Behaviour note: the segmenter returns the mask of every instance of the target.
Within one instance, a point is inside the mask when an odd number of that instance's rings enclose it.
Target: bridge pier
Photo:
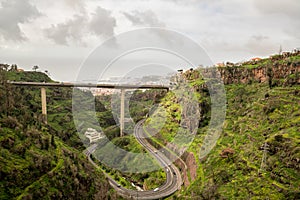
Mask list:
[[[41,93],[42,109],[42,119],[45,124],[47,124],[47,109],[46,94],[46,90],[43,86],[41,89]]]
[[[34,87],[32,86],[41,87],[41,92],[42,110],[43,122],[47,124],[47,112],[46,91],[45,87],[57,87],[72,88],[76,87],[76,88],[80,87],[87,88],[102,88],[117,89],[121,89],[121,99],[120,120],[120,136],[122,137],[124,134],[125,111],[125,90],[128,89],[164,89],[169,90],[169,86],[163,85],[134,85],[126,84],[122,85],[110,84],[103,84],[81,83],[64,83],[40,82],[23,82],[7,81],[8,84],[11,84],[17,86],[27,86]]]
[[[120,113],[120,137],[123,137],[124,135],[124,123],[125,107],[125,89],[121,89],[121,98]]]

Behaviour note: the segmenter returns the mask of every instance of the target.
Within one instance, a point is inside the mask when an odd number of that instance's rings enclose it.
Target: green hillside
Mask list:
[[[93,195],[97,196],[101,199],[110,198],[120,198],[110,189],[102,171],[108,174],[125,187],[133,189],[131,182],[143,188],[145,182],[145,188],[153,188],[157,187],[163,183],[165,179],[165,175],[162,170],[157,172],[142,174],[123,174],[99,163],[99,171],[94,170],[82,153],[85,148],[79,138],[74,124],[72,112],[72,89],[64,88],[55,88],[47,89],[47,103],[48,125],[42,123],[40,89],[35,87],[15,87],[7,83],[7,81],[53,82],[46,74],[39,72],[30,72],[32,71],[18,72],[16,68],[9,67],[5,70],[1,69],[0,99],[2,106],[0,109],[1,114],[0,119],[1,135],[0,139],[1,149],[6,152],[1,160],[0,165],[5,172],[1,173],[1,189],[0,193],[4,199],[8,199],[20,197],[30,198],[35,192],[39,192],[47,198],[64,198],[63,194],[74,193],[73,199],[76,195],[80,199],[93,199]],[[123,138],[119,138],[119,128],[116,124],[113,117],[110,105],[111,96],[104,96],[95,98],[96,117],[102,129],[108,138],[116,145],[129,151],[138,152],[146,152],[133,137],[128,135]],[[164,92],[149,91],[143,92],[138,91],[133,94],[131,104],[131,111],[137,121],[144,117],[153,103],[156,103],[164,94]],[[87,105],[93,99],[90,92],[76,91],[82,94],[82,98],[77,106]],[[43,156],[44,161],[47,165],[35,168],[35,160],[26,154],[29,150],[36,156]],[[15,184],[15,175],[22,179],[28,177],[25,181],[19,180],[19,184]],[[19,156],[18,152],[14,148],[21,148],[24,155]],[[14,138],[13,146],[9,146],[10,138]],[[7,184],[14,185],[8,193],[6,190],[11,187]],[[16,166],[18,174],[14,174],[15,170],[12,166]],[[85,176],[76,179],[77,174]],[[85,124],[85,126],[94,127],[90,124]],[[85,188],[81,189],[81,181]],[[35,169],[35,175],[30,169]],[[48,173],[51,173],[51,178],[48,177]],[[83,119],[90,116],[88,115],[81,118]],[[34,136],[30,135],[33,130]],[[55,143],[54,148],[50,145]],[[7,176],[11,179],[2,178]],[[51,193],[47,188],[51,188]],[[79,191],[83,195],[78,195]],[[33,137],[41,137],[38,139]],[[126,180],[122,179],[126,176]],[[75,180],[76,184],[72,184]],[[64,154],[65,151],[69,153]],[[100,191],[102,195],[99,196]]]
[[[300,86],[296,85],[288,88],[282,87],[276,87],[270,90],[267,84],[252,84],[250,85],[230,85],[226,87],[228,105],[226,118],[223,131],[215,147],[205,160],[198,161],[198,175],[195,181],[183,192],[183,196],[189,196],[207,199],[215,198],[236,199],[295,199],[299,198],[300,173],[299,163],[300,153],[299,149],[300,135]],[[200,146],[202,139],[202,133],[205,133],[207,127],[200,127],[199,133],[190,149],[194,152],[196,157],[200,150]],[[231,150],[229,154],[222,155],[227,150]],[[264,151],[264,144],[267,145]]]
[[[226,117],[221,135],[214,149],[203,159],[198,159],[204,137],[207,133],[211,105],[208,91],[198,70],[188,71],[181,75],[196,92],[201,112],[198,133],[188,149],[195,159],[195,165],[187,159],[186,152],[182,157],[188,167],[186,179],[191,183],[168,199],[300,199],[300,151],[299,147],[300,139],[300,112],[299,55],[293,55],[283,58],[279,56],[264,60],[257,63],[247,63],[238,67],[227,67],[219,69],[223,74],[223,78],[232,83],[225,85],[227,106]],[[161,106],[165,112],[166,122],[161,125],[161,110],[147,120],[146,128],[162,127],[159,134],[149,139],[157,147],[164,146],[169,142],[171,142],[179,128],[179,124],[182,119],[180,102],[171,91],[162,99]],[[272,69],[265,82],[261,82],[250,76],[257,67],[264,67]],[[242,80],[249,75],[249,80]],[[279,70],[287,67],[287,71]],[[264,64],[268,66],[257,66]],[[178,167],[183,168],[177,163]]]
[[[182,80],[191,88],[194,94],[193,98],[199,106],[199,123],[195,137],[185,153],[174,163],[181,171],[184,182],[182,189],[166,199],[300,199],[300,88],[300,59],[299,52],[294,54],[278,55],[257,61],[251,61],[238,65],[234,64],[217,69],[225,83],[226,99],[226,116],[222,130],[215,146],[205,158],[199,158],[203,141],[208,132],[211,116],[211,105],[210,92],[202,76],[203,73],[211,73],[202,69],[189,70],[177,76],[179,80],[174,79],[173,88],[168,92],[161,90],[136,91],[132,94],[126,93],[127,97],[131,95],[129,104],[130,114],[135,122],[147,118],[144,130],[149,132],[155,130],[160,132],[147,140],[158,149],[173,141],[174,137],[178,132],[182,142],[189,139],[189,132],[179,125],[191,112],[182,107],[181,103],[184,98],[187,104],[192,102],[185,98],[189,91],[184,89],[178,92],[174,90]],[[131,183],[146,189],[153,189],[164,183],[165,175],[162,170],[145,174],[122,173],[105,165],[94,159],[100,168],[95,169],[83,154],[84,147],[77,133],[72,113],[72,89],[47,89],[48,103],[48,125],[42,123],[39,89],[32,87],[17,87],[7,84],[7,80],[49,82],[53,80],[41,72],[20,72],[14,67],[0,69],[0,179],[0,199],[119,199],[115,191],[110,188],[103,172],[108,174],[124,187],[134,189]],[[135,153],[146,152],[129,133],[120,139],[119,130],[112,114],[111,101],[115,101],[114,96],[100,96],[95,99],[96,117],[106,135],[116,146]],[[77,90],[85,96],[75,107],[80,107],[91,101],[91,93]],[[171,155],[182,150],[171,145],[162,150]],[[128,133],[133,131],[133,123],[126,126]],[[82,113],[80,119],[88,118],[92,115]],[[128,157],[120,157],[119,162],[126,162]],[[118,111],[119,104],[117,101],[114,105]],[[160,109],[152,109],[155,104]],[[91,123],[84,125],[94,127]],[[115,152],[108,152],[109,156]],[[79,132],[85,132],[84,128]]]
[[[40,92],[39,88],[29,87],[24,88],[10,86],[6,80],[46,82],[52,81],[48,76],[40,72],[19,72],[14,68],[8,69],[8,71],[0,68],[0,152],[0,199],[109,199],[118,199],[117,195],[110,187],[103,173],[92,166],[82,152],[84,148],[77,134],[73,121],[71,112],[72,108],[71,100],[72,94],[72,90],[68,89],[47,89],[47,95],[52,98],[48,103],[48,125],[41,123]]]

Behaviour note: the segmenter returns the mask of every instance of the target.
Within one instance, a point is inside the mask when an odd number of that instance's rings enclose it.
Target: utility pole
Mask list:
[[[282,45],[280,45],[279,54],[280,56],[282,53]]]
[[[266,165],[266,162],[267,158],[266,160],[268,150],[269,148],[268,149],[268,145],[265,141],[263,149],[263,154],[261,162],[261,167],[260,165],[259,173],[260,173],[265,169]]]

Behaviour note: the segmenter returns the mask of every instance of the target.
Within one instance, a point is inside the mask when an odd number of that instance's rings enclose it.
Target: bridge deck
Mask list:
[[[76,87],[95,88],[101,88],[120,89],[167,89],[168,91],[169,87],[168,86],[162,85],[142,85],[118,84],[103,84],[83,83],[65,83],[45,82],[20,82],[8,81],[8,83],[13,85],[20,86],[28,86],[47,87],[72,87],[76,88]]]

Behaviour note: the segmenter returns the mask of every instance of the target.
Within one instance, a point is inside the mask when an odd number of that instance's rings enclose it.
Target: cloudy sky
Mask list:
[[[228,61],[236,62],[246,60],[252,57],[264,57],[278,52],[281,45],[284,52],[300,47],[300,11],[300,0],[294,0],[207,0],[63,0],[59,1],[37,0],[0,0],[0,63],[16,64],[23,69],[29,70],[35,65],[39,65],[41,70],[48,70],[53,78],[57,80],[70,81],[75,80],[82,64],[91,53],[107,39],[125,32],[145,27],[160,27],[177,31],[197,42],[200,46],[204,48],[213,63]]]

